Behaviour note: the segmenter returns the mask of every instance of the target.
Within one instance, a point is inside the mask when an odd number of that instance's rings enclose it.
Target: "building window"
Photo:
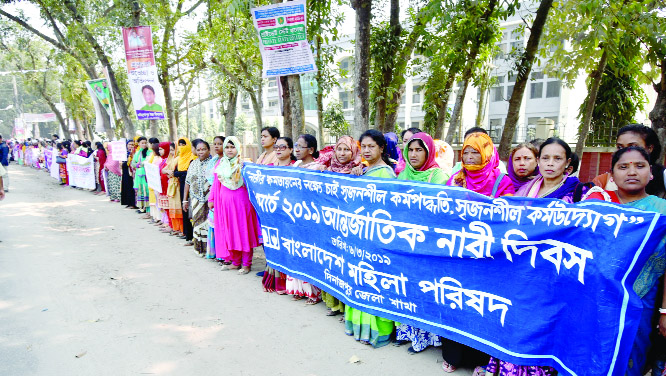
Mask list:
[[[544,79],[544,73],[542,72],[532,72],[531,75],[532,80],[539,80]]]
[[[507,88],[506,101],[510,100],[511,97],[514,89],[514,85],[508,85]]]
[[[268,82],[268,88],[277,87],[277,79],[275,78],[270,78]]]
[[[413,86],[412,101],[413,104],[421,103],[421,93],[420,95],[421,86],[416,85],[418,86]]]
[[[493,79],[496,83],[495,82],[495,86],[490,89],[490,101],[493,102],[498,102],[504,100],[504,96],[503,95],[504,89],[503,85],[504,81],[504,76],[497,76],[493,77]]]
[[[537,83],[531,83],[530,88],[530,99],[539,99],[543,97],[543,85],[542,81]]]
[[[278,106],[278,101],[276,100],[270,100],[268,104],[269,109],[270,108],[274,108]]]
[[[351,107],[351,102],[350,93],[348,92],[340,92],[339,95],[339,99],[342,105],[342,108],[345,109],[350,109]]]
[[[502,119],[490,119],[489,122],[489,127],[488,131],[489,135],[493,141],[494,142],[496,143],[500,141],[503,127]]]
[[[546,98],[553,98],[558,97],[560,96],[560,92],[561,82],[559,81],[549,81],[551,82],[547,82],[546,89]]]
[[[414,121],[411,123],[411,127],[414,128],[418,128],[420,127],[420,123],[416,121]]]

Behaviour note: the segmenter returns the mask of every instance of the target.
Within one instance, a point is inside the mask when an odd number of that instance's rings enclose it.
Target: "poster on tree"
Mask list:
[[[288,75],[316,72],[316,67],[310,45],[307,39],[306,26],[306,0],[300,0],[264,6],[251,9],[254,25],[258,32],[261,53],[263,64],[263,77],[276,77]]]

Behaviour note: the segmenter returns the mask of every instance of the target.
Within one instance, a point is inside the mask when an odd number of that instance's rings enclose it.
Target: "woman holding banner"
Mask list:
[[[107,153],[107,157],[103,167],[107,172],[107,177],[109,197],[112,202],[120,202],[121,196],[122,175],[121,166],[120,168],[121,163],[115,159],[112,153],[112,148],[108,147]]]
[[[406,161],[405,169],[399,174],[398,179],[425,182],[436,184],[445,184],[448,179],[447,175],[439,166],[436,160],[436,148],[433,138],[426,133],[422,132],[413,135],[405,145],[403,151],[403,157]],[[412,342],[408,350],[411,353],[416,353],[425,349],[430,346],[441,346],[440,337],[434,334],[407,324],[400,324],[396,323],[396,345],[401,345],[408,342]]]
[[[208,226],[207,222],[208,214],[208,196],[210,189],[206,176],[207,167],[210,160],[210,145],[205,141],[201,141],[196,145],[196,150],[198,158],[190,164],[186,178],[183,206],[184,210],[190,210],[193,228],[193,241],[185,244],[194,246],[195,251],[201,258],[206,256]]]
[[[149,193],[149,211],[144,218],[146,219],[150,219],[150,222],[159,225],[161,224],[161,213],[157,206],[157,193],[148,185]],[[159,139],[153,137],[149,139],[151,154],[146,161],[146,163],[151,165],[158,166],[162,162],[162,158],[160,152],[160,144]]]
[[[127,152],[127,162],[121,162],[122,173],[121,184],[121,205],[123,205],[130,209],[138,209],[136,206],[136,195],[133,187],[134,185],[133,176],[131,167],[132,157],[135,153],[136,141],[131,139],[126,142]]]
[[[647,355],[650,349],[656,343],[651,343],[650,335],[653,328],[657,327],[659,332],[654,337],[655,341],[662,342],[666,332],[666,294],[659,295],[660,279],[663,275],[666,267],[666,237],[661,242],[642,269],[633,286],[634,292],[640,297],[643,304],[643,308],[639,326],[630,355],[629,366],[625,374],[632,376],[643,375],[651,365],[646,365]],[[588,192],[586,199],[597,199],[633,207],[642,210],[666,215],[666,200],[647,193],[647,188],[655,176],[653,175],[654,167],[650,165],[653,160],[646,150],[637,146],[630,146],[619,150],[613,155],[610,176],[617,187],[616,191],[610,191],[595,187]],[[654,315],[656,303],[660,307],[658,314]],[[655,369],[653,374],[660,374],[663,369]]]
[[[58,153],[59,160],[57,160],[59,168],[59,174],[61,181],[60,185],[65,185],[69,184],[66,163],[66,159],[69,153],[68,150],[70,147],[69,141],[65,141],[61,144],[58,144],[59,154]]]
[[[161,158],[159,163],[157,166],[160,173],[161,192],[157,196],[157,207],[160,213],[161,231],[169,233],[172,231],[172,227],[170,223],[170,219],[168,211],[169,207],[169,199],[167,194],[169,177],[163,172],[163,170],[171,159],[173,159],[172,151],[170,142],[160,142],[158,148]]]
[[[132,159],[131,164],[134,171],[134,188],[136,195],[136,205],[138,208],[137,212],[146,214],[149,201],[149,193],[144,164],[152,154],[152,152],[148,147],[147,138],[142,136],[137,139],[138,148]]]
[[[512,196],[515,192],[511,179],[499,170],[500,161],[497,151],[491,139],[487,134],[480,132],[470,133],[466,138],[463,145],[462,168],[448,180],[448,185],[459,186],[490,197]],[[445,372],[453,372],[464,364],[474,366],[474,376],[484,375],[486,370],[482,367],[488,364],[489,356],[477,350],[446,338],[442,338],[442,350],[443,360],[442,367]]]
[[[181,196],[180,183],[178,178],[174,176],[174,172],[176,169],[179,162],[179,158],[176,154],[176,148],[174,143],[170,143],[170,152],[169,157],[165,165],[161,168],[161,173],[165,175],[168,179],[166,193],[168,200],[168,209],[169,221],[173,231],[169,234],[183,236],[183,214],[181,204]]]
[[[389,342],[395,326],[393,321],[373,315],[351,307],[346,305],[344,318],[345,322],[345,333],[363,344],[371,345],[375,348],[386,346]],[[351,170],[352,174],[370,177],[377,177],[393,179],[397,178],[390,164],[386,139],[382,133],[376,130],[369,130],[362,134],[359,140],[361,153],[368,165],[365,169],[361,165],[357,166]]]
[[[261,237],[261,229],[257,215],[250,201],[241,173],[243,163],[241,154],[242,146],[239,140],[235,136],[230,136],[225,139],[223,144],[224,154],[214,171],[213,187],[208,198],[208,205],[214,209],[215,227],[214,225],[216,257],[231,261],[232,265],[223,265],[221,270],[238,270],[238,274],[248,274],[251,269],[253,249],[262,244]]]
[[[211,153],[211,158],[206,167],[206,171],[205,175],[208,186],[212,188],[214,181],[214,171],[220,160],[224,155],[224,150],[223,146],[225,138],[224,136],[216,136],[213,140],[213,153]],[[206,258],[211,259],[218,259],[223,265],[226,261],[216,255],[215,247],[214,232],[215,221],[214,218],[214,210],[209,207],[207,221],[208,229]]]

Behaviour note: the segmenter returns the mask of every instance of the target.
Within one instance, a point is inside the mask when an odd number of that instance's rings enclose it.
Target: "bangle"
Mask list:
[[[666,308],[660,308],[659,311],[660,314],[662,315],[666,315]]]
[[[183,203],[189,203],[189,201],[185,200],[187,201],[183,201]]]

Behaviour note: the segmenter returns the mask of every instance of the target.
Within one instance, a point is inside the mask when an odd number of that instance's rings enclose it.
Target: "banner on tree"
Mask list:
[[[147,163],[144,163],[144,169],[145,169],[148,186],[156,192],[161,194],[162,192],[161,180],[160,175],[159,166]]]
[[[99,101],[101,105],[105,110],[108,116],[112,119],[111,99],[111,95],[108,82],[106,78],[99,79],[85,81]]]
[[[372,314],[420,328],[478,349],[498,358],[518,364],[552,366],[565,375],[624,375],[642,308],[641,300],[631,287],[639,272],[666,233],[666,219],[657,214],[593,200],[573,205],[551,199],[502,198],[492,199],[464,189],[410,181],[361,177],[296,169],[246,164],[242,172],[252,203],[259,215],[267,261],[275,269],[311,283],[334,295],[346,304]]]
[[[123,39],[124,43],[129,83],[132,100],[138,120],[147,120],[164,119],[164,109],[165,103],[164,96],[158,81],[157,72],[155,64],[153,47],[152,42],[152,34],[150,26],[138,26],[136,27],[122,28]]]
[[[86,189],[96,189],[95,168],[95,163],[93,154],[87,158],[77,155],[69,154],[66,161],[66,166],[69,179],[69,186],[78,187]]]
[[[113,141],[109,143],[109,145],[113,159],[117,161],[127,161],[127,144],[124,138],[117,141]]]
[[[317,71],[310,45],[307,39],[306,26],[306,0],[298,0],[279,4],[269,5],[251,9],[254,25],[259,35],[259,45],[263,63],[263,77],[276,77],[286,75],[310,73]]]

